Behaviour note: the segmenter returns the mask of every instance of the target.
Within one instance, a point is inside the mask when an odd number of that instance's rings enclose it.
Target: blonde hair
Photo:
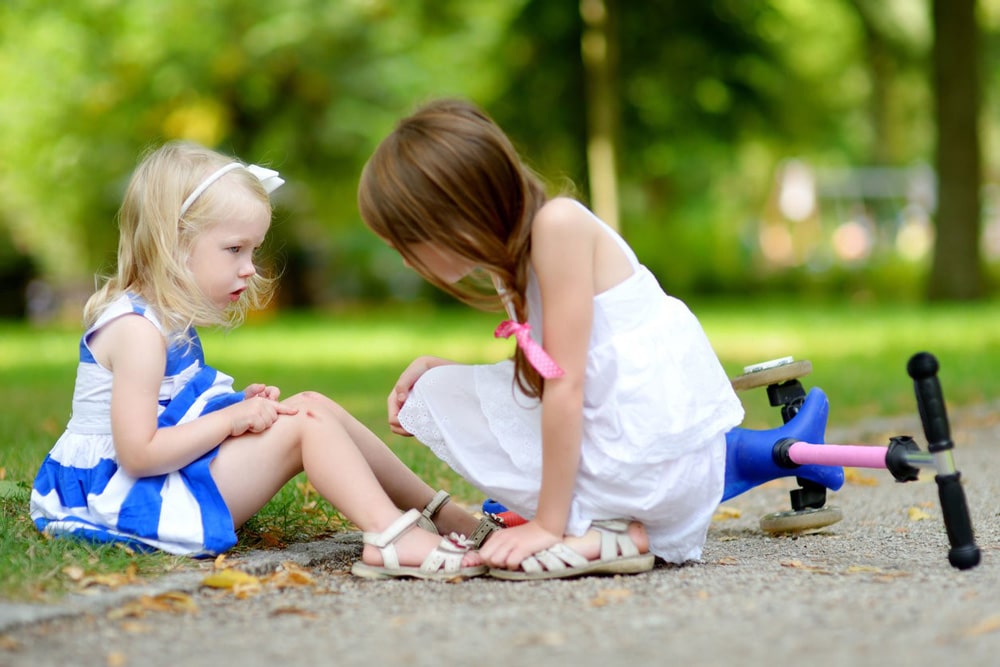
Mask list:
[[[139,296],[155,311],[171,341],[186,340],[191,326],[235,326],[243,320],[247,311],[265,306],[273,293],[274,280],[258,273],[250,278],[242,299],[222,313],[199,289],[187,262],[195,241],[223,217],[231,188],[209,187],[180,215],[181,204],[210,173],[235,159],[191,142],[176,141],[147,152],[132,175],[118,217],[120,234],[115,275],[109,276],[87,302],[84,309],[84,322],[87,327],[92,325],[106,306],[125,292]],[[270,216],[271,207],[268,195],[257,178],[245,169],[235,169],[219,179],[240,186],[245,194],[265,205]]]
[[[504,292],[513,316],[520,322],[528,321],[526,294],[530,257],[532,220],[547,198],[542,180],[522,162],[508,137],[484,112],[466,101],[446,99],[429,103],[399,122],[395,130],[382,141],[363,169],[359,184],[358,205],[363,222],[395,249],[424,279],[472,306],[486,310],[495,310],[501,305],[490,279]],[[423,241],[474,263],[482,271],[452,285],[437,278],[412,250],[412,246]],[[514,357],[516,382],[527,395],[541,396],[544,382],[517,347]]]

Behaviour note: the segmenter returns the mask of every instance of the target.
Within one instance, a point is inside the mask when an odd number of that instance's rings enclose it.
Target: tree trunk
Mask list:
[[[967,300],[983,297],[986,291],[985,278],[980,252],[980,200],[981,172],[978,117],[980,107],[979,40],[975,0],[932,0],[932,15],[934,30],[933,59],[933,82],[937,132],[935,163],[938,179],[938,203],[934,252],[927,295],[930,300]]]
[[[587,106],[586,111],[588,127],[587,155],[591,205],[597,215],[614,229],[619,229],[618,216],[619,211],[616,158],[617,140],[618,108],[613,83],[616,58],[616,36],[610,11],[615,0],[580,0],[580,11],[583,22],[583,32],[581,36],[581,52],[586,78]]]
[[[865,57],[871,81],[869,114],[873,130],[873,144],[870,151],[872,165],[898,165],[898,130],[893,120],[896,113],[891,92],[896,76],[900,50],[884,26],[891,20],[884,17],[885,7],[882,0],[852,0],[851,4],[860,20],[864,37]]]

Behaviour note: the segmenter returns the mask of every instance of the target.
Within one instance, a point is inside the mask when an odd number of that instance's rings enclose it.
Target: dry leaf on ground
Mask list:
[[[149,613],[189,613],[194,614],[198,613],[198,608],[192,597],[185,593],[177,591],[172,591],[153,596],[144,595],[108,612],[108,618],[114,620],[126,618],[137,618],[142,617]]]
[[[739,518],[742,516],[742,511],[736,508],[731,507],[719,506],[711,519],[716,522]]]

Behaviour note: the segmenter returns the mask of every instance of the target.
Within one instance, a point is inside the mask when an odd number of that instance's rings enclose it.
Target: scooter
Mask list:
[[[840,509],[826,505],[827,490],[838,491],[845,481],[844,467],[886,469],[898,483],[918,480],[920,468],[933,468],[950,548],[947,560],[959,570],[974,568],[982,557],[977,546],[959,471],[955,467],[950,429],[938,375],[939,363],[931,353],[921,352],[911,356],[906,368],[913,384],[928,451],[921,451],[914,438],[904,435],[892,437],[887,447],[864,444],[832,444],[824,442],[830,404],[824,392],[815,386],[807,393],[799,380],[813,370],[810,362],[785,357],[746,367],[743,374],[731,380],[737,392],[765,386],[771,407],[779,407],[784,424],[777,428],[765,430],[734,428],[727,435],[726,471],[722,501],[730,500],[768,481],[794,476],[799,487],[790,492],[791,510],[766,515],[759,520],[762,531],[775,534],[800,532],[829,526],[843,519]],[[501,526],[509,527],[526,521],[492,498],[483,503],[483,512]]]

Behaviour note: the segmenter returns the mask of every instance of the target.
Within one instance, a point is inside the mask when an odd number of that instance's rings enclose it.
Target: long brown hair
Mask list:
[[[382,141],[364,168],[360,180],[358,198],[360,216],[373,231],[393,247],[424,279],[472,306],[486,310],[496,310],[500,304],[491,280],[504,290],[514,316],[520,322],[528,321],[526,294],[530,256],[532,219],[547,199],[541,179],[523,163],[508,137],[488,115],[472,104],[461,100],[445,99],[427,104],[399,122],[394,131]],[[453,285],[438,279],[412,251],[411,245],[425,242],[470,261],[481,270]],[[514,355],[517,385],[530,396],[542,396],[542,379],[517,348]]]

